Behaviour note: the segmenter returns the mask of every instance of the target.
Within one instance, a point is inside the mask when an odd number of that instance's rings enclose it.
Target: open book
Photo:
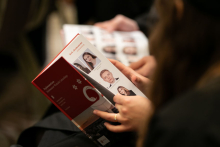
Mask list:
[[[126,77],[105,57],[86,39],[81,35],[77,34],[70,42],[32,82],[43,94],[67,116],[74,124],[90,138],[99,146],[109,146],[117,142],[117,135],[107,130],[104,125],[105,120],[93,114],[93,110],[96,109],[112,113],[116,113],[118,112],[114,105],[113,99],[114,95],[118,93],[130,96],[139,95],[145,97],[147,97]]]
[[[124,65],[128,66],[130,63],[135,62],[140,59],[144,56],[149,55],[148,46],[148,40],[144,34],[140,31],[125,32],[119,31],[114,31],[110,33],[105,30],[98,27],[93,26],[89,25],[78,25],[66,24],[64,25],[63,26],[64,40],[65,44],[69,43],[74,36],[78,33],[82,34],[85,38],[99,50],[105,57],[118,60],[124,64]]]

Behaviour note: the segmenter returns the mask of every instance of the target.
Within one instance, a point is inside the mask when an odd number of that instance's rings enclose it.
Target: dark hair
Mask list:
[[[84,52],[82,56],[83,58],[83,59],[92,71],[94,68],[93,64],[91,62],[87,62],[84,58],[85,55],[90,55],[93,59],[98,58],[96,56],[88,52]]]
[[[219,41],[220,31],[220,20],[214,17],[203,14],[185,1],[183,0],[184,4],[184,9],[183,14],[181,19],[178,19],[176,15],[176,8],[173,1],[169,1],[157,0],[158,11],[160,16],[158,24],[150,38],[150,46],[151,52],[155,57],[157,61],[158,65],[155,73],[154,83],[151,92],[150,97],[156,108],[160,108],[164,104],[183,92],[196,87],[198,83],[201,79],[205,73],[211,66],[220,61],[220,45]]]
[[[80,66],[81,70],[82,70],[88,74],[90,73],[90,70],[88,68],[84,67],[80,64],[78,63],[74,63],[74,65],[79,66]]]
[[[106,71],[110,71],[106,69],[105,69],[100,72],[100,76],[102,79],[102,74]]]
[[[82,65],[78,63],[74,63],[74,65],[79,66],[82,68],[84,67]]]
[[[110,52],[106,51],[106,47],[114,47],[115,49],[115,46],[105,46],[104,48],[103,46],[103,51],[107,53],[116,54],[116,51],[112,51]]]
[[[120,94],[123,95],[125,94],[121,94],[119,91],[119,88],[121,88],[125,89],[126,93],[128,92],[128,89],[122,86],[119,86],[117,89]]]
[[[154,76],[154,81],[152,87],[150,91],[150,98],[156,110],[160,109],[163,106],[169,101],[175,98],[179,95],[190,89],[194,89],[203,86],[205,82],[203,84],[199,84],[206,78],[207,73],[212,72],[212,67],[217,63],[219,67],[220,57],[220,44],[219,40],[220,32],[220,22],[219,18],[207,15],[202,13],[187,2],[188,1],[183,0],[184,6],[184,10],[181,18],[176,17],[177,11],[173,0],[156,0],[156,6],[158,7],[159,17],[159,21],[157,25],[151,35],[149,42],[151,54],[155,56],[157,63],[157,67]],[[145,137],[144,133],[142,131],[139,138],[137,144],[141,145],[141,141],[143,141]],[[209,73],[208,76],[212,78]]]

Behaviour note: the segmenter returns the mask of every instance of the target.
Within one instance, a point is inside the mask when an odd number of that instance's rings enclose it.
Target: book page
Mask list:
[[[149,55],[148,44],[148,40],[145,35],[141,32],[139,31],[127,32],[115,31],[111,33],[107,32],[107,31],[97,27],[89,25],[73,25],[65,24],[63,27],[64,37],[64,41],[66,44],[78,33],[82,34],[88,41],[92,44],[106,57],[111,59],[115,59],[121,62],[127,66],[131,63],[137,61],[143,57],[147,55]]]
[[[115,112],[116,113],[118,112],[114,105],[109,101],[85,78],[70,64],[62,57],[61,57],[48,68],[33,81],[33,83],[48,99],[68,117],[74,124],[90,138],[94,140],[97,145],[102,146],[110,146],[116,141],[114,133],[107,130],[104,124],[107,121],[92,113],[95,109],[98,110],[107,112],[111,113]]]
[[[126,77],[100,52],[82,35],[78,35],[72,42],[71,41],[67,47],[55,58],[51,64],[53,64],[56,60],[62,56],[66,60],[71,64],[76,67],[83,71],[88,75],[114,94],[120,93],[120,94],[124,95],[133,96],[137,95],[141,96],[146,97],[130,80]]]

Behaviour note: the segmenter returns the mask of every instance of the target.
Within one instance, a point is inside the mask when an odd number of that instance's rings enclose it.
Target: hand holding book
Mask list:
[[[119,113],[117,115],[119,120],[122,124],[118,126],[119,131],[133,130],[137,126],[133,118],[138,111],[130,109],[132,108],[142,101],[136,101],[138,98],[143,99],[141,98],[147,99],[141,90],[142,89],[144,91],[150,81],[138,74],[130,68],[112,59],[111,62],[105,57],[81,35],[77,34],[72,40],[45,68],[32,82],[43,94],[67,116],[74,124],[99,146],[111,146],[116,143],[120,139],[117,134],[109,131],[104,126],[105,120],[92,113],[95,108],[107,115],[112,115],[117,116],[113,113]],[[117,103],[115,108],[114,104],[113,98],[116,93],[120,93],[122,95],[115,97],[130,99],[132,103]],[[129,114],[124,111],[124,109],[128,110]],[[139,122],[138,115],[137,116],[137,122]],[[116,108],[119,107],[119,112]],[[109,112],[113,114],[108,114]],[[86,73],[86,69],[88,69]]]
[[[113,99],[115,103],[115,107],[118,109],[119,113],[117,114],[110,113],[97,110],[94,110],[93,113],[106,120],[112,122],[118,122],[122,124],[118,125],[113,125],[109,123],[106,122],[105,125],[108,130],[114,132],[123,132],[134,131],[138,131],[140,124],[145,124],[148,119],[142,117],[145,116],[149,116],[146,118],[150,118],[153,113],[153,108],[152,108],[150,100],[140,96],[133,96],[126,94],[126,90],[124,90],[124,93],[120,91],[117,91],[121,94],[117,94]],[[109,59],[110,62],[116,67],[133,83],[144,93],[146,92],[148,88],[151,84],[150,80],[142,76],[129,67],[126,66],[119,62],[115,60]]]
[[[152,82],[152,81],[139,74],[129,67],[128,67],[121,63],[115,60],[111,59],[108,60],[123,73],[133,84],[147,96],[147,92]]]
[[[140,129],[139,126],[144,126],[145,122],[149,120],[153,113],[153,108],[151,104],[150,100],[140,96],[125,96],[118,94],[114,97],[115,104],[116,102],[115,106],[119,111],[119,113],[117,114],[105,112],[97,110],[94,110],[93,113],[106,120],[112,122],[118,122],[122,124],[118,125],[113,125],[109,123],[106,122],[104,125],[105,125],[107,129],[113,132],[120,132],[137,131]],[[148,117],[143,117],[143,116],[147,116]]]

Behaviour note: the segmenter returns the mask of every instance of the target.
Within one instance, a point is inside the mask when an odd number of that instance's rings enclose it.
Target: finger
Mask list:
[[[105,22],[101,22],[94,24],[94,26],[102,28],[105,26]]]
[[[140,68],[135,71],[142,75],[146,77],[151,78],[155,70],[156,66],[156,61],[154,57],[152,56],[153,57],[149,57],[147,62],[148,63],[144,65]]]
[[[116,30],[115,27],[111,26],[107,27],[106,26],[106,30],[110,33],[111,33]]]
[[[120,70],[123,70],[125,68],[129,68],[123,64],[122,63],[118,61],[113,59],[109,59],[110,62]]]
[[[96,23],[95,26],[98,27],[99,27],[106,30],[110,27],[111,27],[111,25],[109,21],[103,21],[105,22]]]
[[[117,25],[118,24],[114,23],[114,21],[110,21],[108,25],[108,27],[106,27],[106,29],[109,33],[113,33],[112,32],[117,30]]]
[[[98,22],[93,25],[97,27],[101,27],[105,26],[108,21],[103,21],[105,22]]]
[[[113,97],[113,101],[118,105],[115,106],[122,105],[126,96],[120,95],[121,94],[117,94]],[[116,106],[116,108],[117,108],[117,107]]]
[[[124,125],[115,125],[117,126],[113,125],[110,124],[106,122],[104,124],[109,131],[118,133],[121,132],[130,131],[129,128]]]
[[[108,121],[113,122],[120,122],[121,118],[121,115],[118,113],[110,113],[97,110],[94,110],[93,113],[102,118]]]
[[[102,26],[103,22],[98,22],[93,25],[99,27]]]
[[[122,105],[118,104],[117,102],[115,105],[115,106],[118,110],[120,112]]]
[[[135,71],[128,67],[118,61],[110,59],[108,60],[121,71],[129,80],[131,80],[131,76],[133,75],[137,75],[137,73]]]
[[[143,66],[146,62],[145,58],[143,58],[138,61],[130,64],[129,67],[133,69],[134,70],[136,70]]]
[[[151,75],[151,69],[152,71],[151,67],[148,67],[148,65],[144,65],[143,67],[136,70],[136,72],[146,77],[150,77]]]
[[[134,85],[140,89],[141,87],[141,85],[142,87],[144,83],[145,85],[146,79],[145,81],[146,77],[141,76],[143,75],[138,74],[136,75],[132,75],[131,77],[131,81]]]
[[[132,69],[115,60],[111,59],[108,60],[119,69],[127,78],[139,88],[140,88],[140,87],[142,83],[141,81],[146,77],[144,77],[136,72]]]

